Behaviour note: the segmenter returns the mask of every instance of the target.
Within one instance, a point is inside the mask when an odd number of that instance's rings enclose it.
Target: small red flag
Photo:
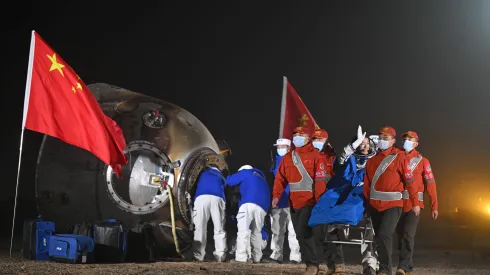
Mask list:
[[[121,166],[128,163],[123,151],[126,145],[123,133],[115,121],[104,114],[95,98],[80,78],[75,72],[38,34],[33,31],[31,41],[28,74],[24,107],[23,128],[42,133],[59,139],[65,142],[89,151],[105,163],[111,166],[117,176],[122,177]]]
[[[305,127],[312,131],[319,128],[317,124],[309,111],[297,93],[294,88],[289,82],[285,76],[284,78],[284,83],[282,100],[281,115],[280,129],[279,138],[283,138],[292,139],[292,133],[295,128],[299,126]]]

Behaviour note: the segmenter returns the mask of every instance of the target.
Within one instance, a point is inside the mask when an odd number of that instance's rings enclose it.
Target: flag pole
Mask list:
[[[283,138],[284,123],[285,117],[286,106],[287,88],[287,83],[288,81],[286,77],[284,75],[283,80],[283,85],[282,98],[281,105],[280,124],[279,137],[277,138]]]
[[[14,235],[15,223],[16,212],[18,193],[19,182],[20,174],[20,170],[22,155],[23,140],[25,127],[25,122],[27,113],[30,94],[30,89],[32,77],[32,71],[34,54],[35,40],[35,31],[33,30],[31,35],[31,39],[28,66],[28,70],[27,74],[25,94],[23,116],[22,127],[21,132],[19,152],[19,158],[16,184],[14,204],[12,223],[12,227],[10,245],[10,259],[12,256],[12,252]]]

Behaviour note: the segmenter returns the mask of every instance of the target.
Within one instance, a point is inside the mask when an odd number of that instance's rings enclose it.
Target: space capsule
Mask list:
[[[159,254],[164,255],[175,253],[174,239],[171,226],[169,195],[173,197],[177,240],[181,251],[186,251],[192,246],[193,236],[191,209],[193,195],[196,187],[195,183],[201,171],[209,164],[215,164],[223,170],[228,170],[226,158],[231,152],[226,142],[215,140],[204,124],[187,111],[173,104],[148,96],[107,84],[97,83],[88,86],[106,115],[116,121],[123,131],[127,144],[125,152],[129,163],[122,168],[123,178],[118,178],[111,169],[88,151],[72,146],[52,137],[45,136],[40,147],[36,170],[35,189],[38,211],[45,219],[55,221],[59,232],[67,231],[71,224],[87,221],[93,222],[108,219],[120,219],[129,227],[133,227],[142,222],[151,223]],[[159,178],[170,184],[172,194],[155,182],[155,178]]]

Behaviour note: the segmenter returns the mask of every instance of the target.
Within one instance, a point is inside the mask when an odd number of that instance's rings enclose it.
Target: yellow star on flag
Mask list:
[[[76,92],[76,91],[75,87],[72,86],[72,90],[75,94]]]
[[[56,58],[56,53],[52,53],[54,54],[51,56],[47,54],[47,56],[50,60],[52,63],[49,71],[58,70],[63,77],[64,77],[64,74],[62,68],[66,67],[65,66],[57,62]]]
[[[77,84],[77,89],[83,90],[82,89],[82,87],[80,83],[78,81]]]
[[[307,126],[306,120],[309,120],[308,116],[305,114],[304,114],[297,120],[299,120],[300,126]]]

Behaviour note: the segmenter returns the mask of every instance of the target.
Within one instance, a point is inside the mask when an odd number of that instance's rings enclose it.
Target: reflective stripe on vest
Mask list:
[[[409,163],[409,167],[408,167],[412,173],[422,160],[422,156],[420,155],[411,159],[410,159]],[[404,199],[409,199],[409,194],[407,190],[404,190],[402,197]],[[418,192],[418,199],[419,201],[423,201],[423,192]]]
[[[401,200],[402,198],[402,193],[400,192],[390,192],[376,191],[375,189],[375,185],[379,178],[385,171],[392,162],[396,159],[397,155],[398,154],[390,154],[382,160],[376,171],[371,184],[370,193],[370,199],[384,201],[390,201]]]
[[[306,191],[313,192],[312,188],[313,186],[313,180],[306,170],[299,155],[296,151],[292,151],[292,156],[293,164],[295,165],[299,172],[302,178],[299,182],[293,182],[289,183],[290,191],[291,192]]]
[[[405,199],[409,199],[409,194],[407,190],[404,190],[402,194],[402,198]],[[424,197],[424,193],[422,192],[418,192],[418,199],[419,201],[423,201]]]

